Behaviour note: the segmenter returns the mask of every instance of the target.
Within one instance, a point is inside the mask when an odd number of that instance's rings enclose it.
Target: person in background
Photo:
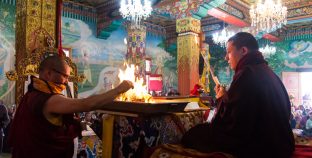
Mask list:
[[[176,96],[180,95],[173,87],[169,87],[169,89],[166,95],[167,96]]]
[[[292,129],[295,129],[296,127],[297,122],[296,121],[295,117],[293,113],[291,113],[290,120],[290,124]]]
[[[103,120],[102,117],[103,113],[96,113],[92,116],[97,116],[93,118],[93,122],[90,127],[91,127],[98,137],[102,140],[102,132],[103,126],[102,128],[103,124]]]
[[[312,111],[310,112],[309,112],[307,121],[306,122],[305,128],[303,130],[304,135],[311,137],[312,135]]]
[[[227,43],[226,54],[225,58],[235,73],[230,86],[228,90],[218,84],[215,88],[217,101],[217,111],[211,123],[197,125],[186,132],[182,139],[182,143],[185,147],[195,149],[204,152],[224,152],[240,158],[290,158],[294,150],[294,137],[289,122],[291,111],[291,106],[288,94],[283,84],[278,76],[273,72],[264,59],[263,55],[258,51],[259,47],[255,38],[250,33],[240,32],[229,39]]]
[[[12,104],[9,108],[8,106],[8,114],[10,121],[9,123],[4,130],[4,134],[5,136],[3,140],[3,145],[2,152],[7,153],[11,153],[11,150],[8,144],[8,135],[12,121],[14,117],[15,110],[16,108],[14,103],[13,106]]]
[[[299,128],[304,130],[306,127],[305,128],[307,120],[309,119],[309,114],[308,116],[307,112],[304,113],[303,112],[299,123]]]
[[[4,131],[7,126],[8,125],[10,121],[8,113],[8,111],[2,100],[0,100],[0,153],[1,155],[2,151],[4,145],[4,141],[3,143],[5,135]]]
[[[114,89],[102,94],[95,95],[82,99],[78,99],[68,98],[62,95],[62,91],[66,89],[66,85],[70,74],[70,67],[63,57],[56,55],[49,54],[40,64],[39,69],[39,78],[32,76],[31,81],[27,92],[23,97],[16,111],[9,134],[9,144],[13,147],[12,158],[72,158],[74,150],[74,143],[73,139],[77,137],[81,132],[80,123],[73,119],[73,113],[96,110],[109,106],[109,103],[113,101],[115,97],[133,87],[133,84],[129,81],[124,81]]]

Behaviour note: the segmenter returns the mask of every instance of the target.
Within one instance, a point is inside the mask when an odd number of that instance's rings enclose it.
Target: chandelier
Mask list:
[[[150,0],[121,0],[120,7],[119,11],[123,17],[131,22],[131,26],[136,28],[140,28],[141,24],[141,20],[146,18],[149,17],[152,11],[152,8]],[[142,5],[142,1],[144,2]]]
[[[280,1],[280,0],[276,3],[272,0],[264,0],[264,3],[262,3],[262,0],[259,0],[255,8],[252,4],[250,11],[250,17],[252,22],[251,26],[255,27],[256,31],[259,32],[263,32],[268,33],[274,31],[279,28],[281,28],[284,23],[284,26],[287,22],[287,7],[283,6],[282,5]]]
[[[214,37],[212,38],[214,43],[219,45],[223,47],[225,47],[226,42],[227,42],[230,37],[234,36],[235,33],[231,31],[229,31],[225,28],[222,28],[224,29],[220,32],[217,32],[212,35]]]
[[[275,54],[276,50],[276,48],[272,46],[269,46],[267,43],[265,47],[263,47],[259,48],[259,50],[263,55],[266,59],[267,58],[270,57],[270,56]]]

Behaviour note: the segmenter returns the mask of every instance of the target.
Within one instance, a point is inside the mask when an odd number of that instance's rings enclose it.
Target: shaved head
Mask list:
[[[67,63],[65,60],[66,59],[57,55],[53,55],[55,56],[49,56],[43,60],[40,64],[39,69],[39,73],[41,73],[45,71],[46,70],[52,69],[56,69],[56,70],[60,71],[64,70],[64,67],[69,65]]]
[[[68,82],[68,79],[70,75],[70,67],[67,62],[66,63],[65,57],[61,57],[57,55],[59,54],[50,54],[52,55],[48,55],[40,64],[39,69],[39,78],[44,80],[60,84],[63,84]]]

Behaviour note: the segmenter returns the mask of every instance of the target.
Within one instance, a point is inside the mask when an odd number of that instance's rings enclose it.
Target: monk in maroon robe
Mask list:
[[[82,99],[76,99],[68,98],[62,95],[62,92],[65,88],[70,74],[70,68],[64,58],[52,54],[42,61],[39,68],[39,78],[32,77],[27,93],[24,95],[17,109],[9,134],[9,144],[13,147],[12,156],[14,158],[72,158],[74,147],[73,139],[80,134],[80,124],[73,117],[73,113],[100,109],[109,105],[108,103],[112,102],[116,96],[126,91],[134,85],[129,81],[124,81],[117,87],[105,93]]]
[[[258,50],[259,46],[256,40],[251,34],[241,32],[230,38],[227,44],[227,50],[226,59],[231,67],[235,72],[232,82],[227,93],[221,86],[217,85],[215,89],[216,90],[218,105],[217,112],[213,120],[210,124],[203,124],[196,126],[188,131],[184,136],[181,143],[186,147],[196,149],[203,152],[215,152],[217,151],[229,153],[236,157],[251,158],[286,158],[291,156],[294,150],[294,137],[289,123],[290,115],[290,102],[287,92],[278,76],[268,66],[262,55]]]

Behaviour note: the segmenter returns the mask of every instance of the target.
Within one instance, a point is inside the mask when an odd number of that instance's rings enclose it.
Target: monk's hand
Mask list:
[[[121,84],[119,84],[116,88],[118,89],[118,93],[123,93],[127,91],[131,88],[134,88],[133,83],[131,81],[127,80],[123,80]]]
[[[216,99],[218,99],[222,97],[225,93],[226,92],[225,87],[226,86],[222,86],[219,84],[217,84],[214,89],[216,93]]]

